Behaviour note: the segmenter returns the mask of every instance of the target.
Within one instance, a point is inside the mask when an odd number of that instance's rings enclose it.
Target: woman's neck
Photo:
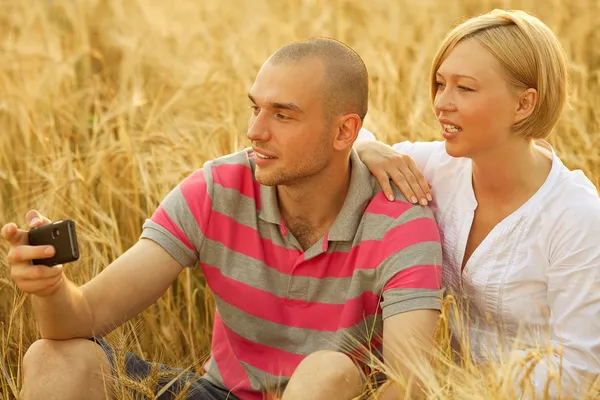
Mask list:
[[[472,179],[474,192],[477,199],[486,199],[502,203],[523,202],[532,196],[542,185],[550,172],[552,161],[531,141],[509,141],[501,146],[472,158]]]

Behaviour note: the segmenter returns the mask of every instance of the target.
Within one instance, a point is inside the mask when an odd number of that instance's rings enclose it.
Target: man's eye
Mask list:
[[[250,108],[252,111],[254,115],[256,115],[260,112],[260,108],[259,107],[255,105],[251,105]]]
[[[275,114],[276,118],[283,121],[291,120],[292,118],[286,115],[280,113],[276,113],[278,114]]]

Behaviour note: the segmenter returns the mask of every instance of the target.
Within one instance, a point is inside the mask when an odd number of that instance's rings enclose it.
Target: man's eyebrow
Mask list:
[[[299,106],[293,103],[287,103],[274,102],[270,103],[271,108],[279,109],[283,109],[292,111],[300,113],[304,112]]]
[[[477,79],[471,76],[462,74],[452,74],[451,77],[454,78],[463,78],[470,79],[476,81],[477,81]],[[441,73],[437,72],[436,71],[436,76],[438,77],[442,77],[443,79],[443,75]]]
[[[268,104],[271,108],[278,109],[283,109],[292,111],[300,113],[304,113],[304,111],[297,105],[293,103],[272,102]],[[248,98],[255,104],[256,104],[256,102],[254,98],[251,94],[248,94]]]

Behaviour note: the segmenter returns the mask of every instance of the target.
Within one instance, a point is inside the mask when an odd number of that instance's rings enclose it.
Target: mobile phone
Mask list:
[[[52,258],[32,260],[32,264],[37,265],[53,266],[75,261],[79,259],[79,251],[75,225],[74,221],[66,219],[54,222],[31,229],[28,233],[29,244],[33,246],[46,245],[52,245],[55,249],[55,254]]]

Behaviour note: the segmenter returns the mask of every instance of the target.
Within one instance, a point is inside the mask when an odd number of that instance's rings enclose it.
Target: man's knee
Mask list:
[[[55,341],[46,339],[42,339],[35,342],[27,349],[22,362],[25,379],[27,379],[30,375],[29,373],[34,371],[41,372],[48,369],[46,367],[48,361],[55,361],[54,359],[57,354],[57,347]]]
[[[86,358],[87,350],[91,349],[92,342],[86,341],[81,339],[71,340],[56,340],[42,339],[33,343],[26,352],[23,359],[23,366],[24,372],[32,371],[45,372],[55,372],[56,368],[48,368],[49,366],[56,367],[60,367],[64,364],[68,363],[71,367],[77,368],[78,365],[83,365]]]
[[[110,364],[102,348],[91,341],[83,339],[63,340],[54,340],[42,339],[33,343],[28,349],[23,358],[23,377],[22,398],[29,398],[42,392],[49,386],[61,386],[64,390],[69,391],[90,384],[95,373],[110,373]]]

